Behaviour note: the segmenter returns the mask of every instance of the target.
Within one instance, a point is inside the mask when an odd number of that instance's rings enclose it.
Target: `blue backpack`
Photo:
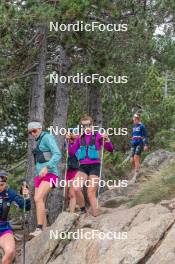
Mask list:
[[[99,152],[96,148],[95,144],[96,140],[96,134],[92,135],[92,136],[89,146],[86,145],[85,137],[84,133],[81,138],[81,145],[78,151],[77,152],[78,160],[82,160],[86,158],[87,157],[91,159],[99,159]]]

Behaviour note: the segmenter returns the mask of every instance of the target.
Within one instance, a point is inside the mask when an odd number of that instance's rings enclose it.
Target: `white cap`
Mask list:
[[[28,130],[36,129],[41,128],[42,130],[42,124],[39,122],[30,122],[28,125]]]
[[[136,118],[140,118],[140,115],[136,114],[135,113],[133,117]]]

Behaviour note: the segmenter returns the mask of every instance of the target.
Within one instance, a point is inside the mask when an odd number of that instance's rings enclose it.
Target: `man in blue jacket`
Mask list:
[[[32,236],[38,236],[47,225],[45,209],[45,203],[48,195],[54,185],[51,183],[56,183],[58,179],[59,173],[58,168],[58,164],[61,158],[61,154],[54,136],[47,132],[42,131],[42,127],[41,122],[35,121],[28,124],[28,133],[32,135],[35,139],[37,143],[36,147],[33,151],[34,158],[35,164],[35,177],[34,181],[35,185],[35,193],[34,198],[36,206],[37,222],[37,227],[35,231],[29,234]]]
[[[140,168],[140,159],[142,151],[148,151],[148,139],[147,132],[145,126],[141,122],[141,118],[139,114],[135,114],[133,118],[133,121],[134,125],[132,131],[131,151],[131,161],[133,166],[135,170],[135,174],[137,174],[139,172]]]
[[[0,172],[0,248],[2,248],[4,252],[4,255],[2,259],[2,264],[8,264],[12,263],[15,257],[15,240],[13,234],[12,228],[9,223],[8,218],[8,216],[11,204],[14,203],[21,209],[29,210],[31,206],[29,196],[29,191],[27,187],[23,188],[22,187],[22,191],[23,196],[22,196],[20,195],[15,191],[7,186],[7,174],[4,172]],[[24,197],[22,197],[25,196],[25,200],[24,202]]]

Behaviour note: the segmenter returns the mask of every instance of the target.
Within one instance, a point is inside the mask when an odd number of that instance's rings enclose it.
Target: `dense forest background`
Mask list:
[[[9,170],[13,187],[17,187],[21,178],[27,177],[31,184],[33,175],[31,149],[34,143],[27,135],[27,122],[34,118],[40,119],[46,129],[49,125],[59,125],[65,127],[73,127],[77,125],[82,114],[89,114],[93,117],[96,124],[103,124],[103,127],[127,127],[131,131],[133,114],[137,111],[142,114],[142,119],[148,129],[149,135],[150,149],[166,148],[170,150],[175,149],[173,142],[175,138],[175,41],[174,33],[175,17],[175,0],[102,0],[98,1],[84,0],[50,0],[2,1],[0,6],[0,124],[1,168]],[[63,84],[59,83],[55,85],[49,83],[49,74],[54,71],[61,75],[75,75],[78,71],[87,74],[98,73],[105,76],[110,75],[128,75],[128,84]],[[128,24],[128,30],[124,32],[73,32],[59,32],[49,31],[49,21],[57,21],[61,24],[76,23],[77,20],[87,22],[95,21],[106,24],[110,23]],[[106,177],[121,177],[124,169],[120,165],[128,153],[130,136],[115,136],[111,138],[116,150],[112,156],[105,154]],[[50,211],[53,221],[58,208],[54,204]],[[61,149],[63,150],[64,137],[58,136],[57,138]]]

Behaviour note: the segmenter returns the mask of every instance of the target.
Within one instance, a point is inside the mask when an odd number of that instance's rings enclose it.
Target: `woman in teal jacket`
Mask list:
[[[59,174],[58,168],[58,164],[61,158],[61,154],[56,141],[55,137],[47,132],[42,131],[42,126],[40,122],[30,122],[28,125],[28,131],[35,139],[37,143],[36,147],[33,151],[34,158],[35,164],[35,180],[34,178],[35,186],[35,193],[34,198],[36,206],[37,222],[37,226],[36,230],[32,233],[29,234],[32,236],[38,236],[47,225],[46,215],[45,210],[45,203],[48,195],[52,188],[56,186],[53,184],[57,182]]]

